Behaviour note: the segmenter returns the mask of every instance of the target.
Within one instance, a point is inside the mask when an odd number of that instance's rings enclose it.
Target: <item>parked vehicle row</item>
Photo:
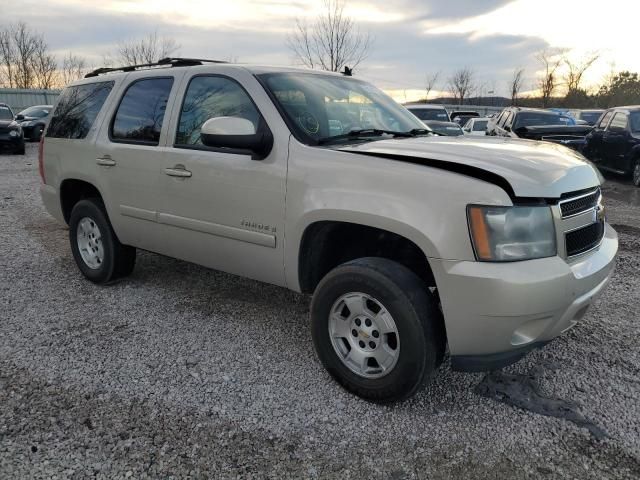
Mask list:
[[[0,150],[7,150],[17,154],[25,154],[25,141],[39,141],[45,128],[48,117],[53,107],[52,105],[33,106],[26,109],[15,115],[10,107],[6,104],[0,103]]]
[[[495,370],[514,362],[575,326],[605,287],[611,275],[617,250],[617,235],[604,218],[598,174],[593,167],[568,150],[547,144],[465,136],[453,140],[435,135],[422,122],[374,86],[346,75],[300,69],[213,63],[188,59],[167,59],[155,66],[100,69],[66,88],[60,96],[40,148],[41,196],[48,212],[68,226],[71,251],[82,275],[100,285],[132,274],[139,248],[314,295],[310,307],[312,337],[319,359],[335,379],[348,390],[369,400],[388,402],[409,397],[433,376],[448,349],[453,369],[465,371]]]

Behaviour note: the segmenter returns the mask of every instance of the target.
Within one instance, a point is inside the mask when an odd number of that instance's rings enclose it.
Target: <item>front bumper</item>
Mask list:
[[[17,150],[24,145],[24,139],[23,135],[15,137],[9,136],[9,133],[2,133],[0,136],[0,150],[10,150],[12,151]]]
[[[569,262],[557,256],[521,262],[495,263],[430,259],[441,299],[453,367],[464,371],[478,371],[495,369],[517,361],[529,351],[546,343],[575,325],[608,283],[614,268],[618,244],[616,232],[607,224],[604,238],[598,248]]]

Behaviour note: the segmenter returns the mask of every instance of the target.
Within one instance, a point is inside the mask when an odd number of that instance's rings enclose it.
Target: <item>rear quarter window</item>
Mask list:
[[[86,137],[114,85],[114,81],[108,81],[67,87],[62,93],[53,114],[46,136],[52,138],[81,139]]]

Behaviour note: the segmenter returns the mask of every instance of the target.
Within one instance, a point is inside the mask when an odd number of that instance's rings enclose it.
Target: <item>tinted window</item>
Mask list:
[[[62,93],[56,107],[47,132],[47,137],[77,139],[81,139],[86,137],[111,90],[115,82],[111,81],[81,85],[66,88]]]
[[[25,117],[36,118],[42,118],[48,115],[50,111],[50,107],[34,106],[35,107],[30,107],[24,110],[19,113]]]
[[[626,130],[627,126],[627,115],[621,112],[617,112],[614,116],[609,126],[609,129],[614,130]]]
[[[608,111],[602,118],[602,119],[599,123],[599,128],[605,128],[611,118],[613,114],[613,111]]]
[[[6,107],[0,107],[0,120],[13,120],[13,115],[10,109]]]
[[[640,111],[636,111],[631,113],[630,118],[630,124],[632,132],[636,133],[640,131]]]
[[[563,125],[567,125],[570,124],[568,117],[552,113],[532,112],[522,112],[517,115],[515,124],[515,128],[534,126]]]
[[[473,131],[485,131],[487,127],[487,121],[485,120],[478,120],[473,123]]]
[[[201,127],[208,119],[225,116],[240,117],[251,121],[257,130],[260,116],[255,106],[246,92],[234,81],[224,77],[206,76],[194,77],[190,82],[185,95],[176,135],[175,145],[202,145],[200,134]]]
[[[173,82],[173,78],[152,78],[136,81],[130,85],[122,99],[113,121],[111,135],[114,140],[138,142],[157,145],[159,141],[162,125],[170,92]]]
[[[448,115],[445,109],[433,109],[415,108],[409,109],[418,119],[423,120],[429,120],[448,121],[449,119]]]

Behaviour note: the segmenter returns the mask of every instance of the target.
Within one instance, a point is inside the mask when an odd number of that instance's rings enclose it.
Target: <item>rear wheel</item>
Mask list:
[[[120,243],[109,221],[104,205],[99,198],[80,200],[72,209],[69,225],[69,235],[72,252],[77,265],[85,277],[94,283],[103,284],[128,275],[132,272],[135,264],[135,248]]]
[[[634,166],[632,172],[632,180],[633,184],[637,187],[640,187],[640,158],[639,158],[635,160]]]
[[[398,263],[382,258],[362,258],[342,265],[331,271],[318,285],[311,304],[312,336],[318,356],[329,373],[346,389],[366,399],[378,402],[390,402],[404,399],[415,393],[435,371],[443,355],[445,342],[442,319],[437,303],[423,282],[412,272]]]

